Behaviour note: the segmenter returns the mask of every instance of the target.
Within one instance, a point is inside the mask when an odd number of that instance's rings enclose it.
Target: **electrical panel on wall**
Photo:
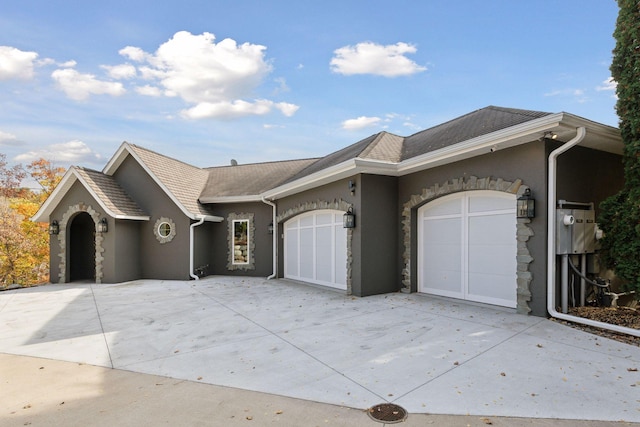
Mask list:
[[[562,208],[556,210],[556,254],[560,255],[569,254],[587,254],[594,253],[596,249],[596,234],[597,226],[595,220],[595,214],[592,203],[574,203],[572,204],[590,207],[589,209],[579,208],[570,209]],[[561,202],[560,206],[565,206]]]

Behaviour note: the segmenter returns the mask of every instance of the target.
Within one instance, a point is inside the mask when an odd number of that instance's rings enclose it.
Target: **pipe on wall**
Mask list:
[[[190,251],[189,256],[189,274],[191,278],[195,280],[199,280],[199,276],[194,273],[194,232],[195,227],[203,224],[205,220],[206,216],[201,216],[198,221],[190,225],[190,241],[189,246],[190,244],[189,251]]]
[[[592,320],[558,312],[555,307],[556,283],[556,211],[556,179],[557,157],[580,143],[586,135],[586,129],[578,126],[576,136],[550,153],[548,160],[548,198],[547,203],[548,213],[547,222],[548,220],[547,253],[547,310],[550,315],[559,319],[621,333],[640,337],[640,330],[630,328]]]
[[[272,212],[273,232],[272,239],[273,249],[273,253],[272,260],[273,258],[272,274],[266,278],[267,280],[274,279],[277,275],[277,243],[278,227],[276,219],[276,205],[274,202],[267,200],[263,195],[262,202],[272,207]]]

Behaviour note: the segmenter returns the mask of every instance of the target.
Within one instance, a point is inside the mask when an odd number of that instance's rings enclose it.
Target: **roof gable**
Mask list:
[[[117,219],[142,220],[149,220],[149,216],[137,205],[112,177],[96,171],[79,167],[72,166],[66,173],[62,180],[32,218],[33,221],[40,222],[47,221],[52,212],[56,208],[72,185],[78,182],[85,188],[98,203],[105,214]]]
[[[128,155],[132,156],[167,195],[189,218],[195,219],[205,217],[212,221],[222,221],[221,217],[216,217],[207,206],[202,205],[198,200],[201,192],[205,187],[208,179],[208,172],[205,170],[141,147],[125,142],[105,167],[104,173],[112,176]]]

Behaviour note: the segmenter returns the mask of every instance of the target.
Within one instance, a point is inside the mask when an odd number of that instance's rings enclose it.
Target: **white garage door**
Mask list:
[[[319,210],[300,215],[284,223],[284,261],[285,277],[289,278],[346,290],[347,262],[347,233],[343,226],[343,216],[344,212],[332,210]]]
[[[438,295],[464,299],[509,307],[516,307],[516,270],[517,266],[516,213],[516,200],[515,195],[494,191],[473,191],[445,196],[422,207],[418,212],[418,291]]]

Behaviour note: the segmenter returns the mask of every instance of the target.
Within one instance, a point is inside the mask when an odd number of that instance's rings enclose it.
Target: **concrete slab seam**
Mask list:
[[[353,379],[349,377],[332,366],[314,356],[298,346],[289,341],[280,335],[272,331],[236,310],[228,306],[205,293],[198,290],[200,292],[206,297],[219,304],[242,317],[275,337],[306,355],[332,371],[350,381],[357,386],[374,395],[379,397],[382,401],[390,403],[387,399],[375,392],[369,389]]]
[[[89,285],[94,303],[102,334],[105,344],[109,358],[110,366],[112,368],[114,368],[113,360],[111,354],[111,353],[106,335],[101,317],[100,312],[95,295],[94,290],[92,285]]]

